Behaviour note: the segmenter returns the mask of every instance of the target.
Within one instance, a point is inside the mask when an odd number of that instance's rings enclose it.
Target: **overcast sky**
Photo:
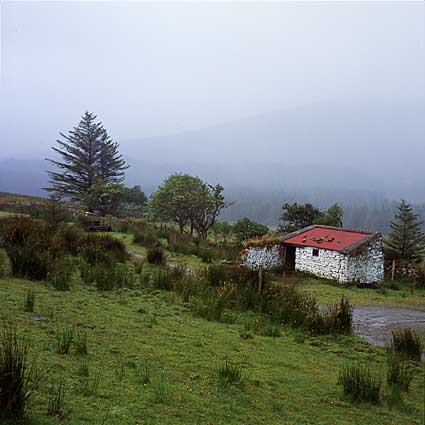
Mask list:
[[[368,99],[385,103],[425,98],[424,3],[237,3],[161,3],[94,3],[2,2],[1,7],[1,158],[30,156],[47,150],[59,131],[65,131],[77,123],[85,109],[96,112],[114,137],[121,140],[163,135],[201,128],[280,110],[291,110],[297,107]]]

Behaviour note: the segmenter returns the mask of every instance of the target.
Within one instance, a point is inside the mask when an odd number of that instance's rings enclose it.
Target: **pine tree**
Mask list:
[[[48,171],[51,185],[47,190],[58,196],[68,198],[73,201],[79,202],[93,210],[97,205],[87,204],[88,194],[96,187],[121,184],[124,179],[124,172],[127,167],[124,160],[118,151],[118,144],[111,140],[101,122],[95,122],[97,116],[87,111],[83,116],[78,126],[71,130],[67,135],[60,133],[64,140],[57,140],[59,147],[51,147],[61,157],[61,161],[46,159],[56,167],[56,171]]]
[[[420,229],[423,222],[418,221],[419,215],[414,213],[412,206],[402,199],[395,215],[395,220],[390,223],[390,232],[385,242],[385,246],[392,257],[409,261],[420,259],[425,254],[425,236]]]

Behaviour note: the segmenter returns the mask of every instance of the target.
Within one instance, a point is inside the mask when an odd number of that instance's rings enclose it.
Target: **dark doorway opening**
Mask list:
[[[293,246],[287,245],[283,245],[283,249],[284,267],[285,270],[295,270],[295,254],[296,248]]]

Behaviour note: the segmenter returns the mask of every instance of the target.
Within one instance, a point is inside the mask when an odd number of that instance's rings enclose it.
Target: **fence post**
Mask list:
[[[395,277],[395,273],[396,263],[395,259],[392,260],[391,276],[391,280],[394,281]]]

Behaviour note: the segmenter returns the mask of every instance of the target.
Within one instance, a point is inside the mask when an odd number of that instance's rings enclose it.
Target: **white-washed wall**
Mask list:
[[[251,247],[247,248],[245,252],[242,260],[244,265],[248,268],[252,269],[257,270],[261,268],[265,270],[271,270],[276,269],[282,266],[283,262],[281,251],[279,245],[276,245],[271,247]]]
[[[348,273],[348,261],[346,256],[336,251],[323,249],[319,249],[319,256],[313,256],[313,248],[309,247],[297,247],[295,255],[295,269],[299,271],[306,272],[329,279],[335,280],[342,283],[349,282],[350,280]]]
[[[355,255],[348,256],[335,251],[323,249],[319,249],[319,256],[313,256],[313,248],[309,247],[297,247],[295,269],[301,271],[306,272],[329,279],[335,280],[341,283],[354,282],[369,284],[383,281],[384,277],[384,262],[382,244],[382,239],[377,239],[363,250]]]
[[[382,238],[378,238],[360,253],[354,256],[349,257],[348,262],[348,268],[350,279],[350,281],[368,284],[373,283],[382,282],[384,278],[384,257],[382,245]]]

